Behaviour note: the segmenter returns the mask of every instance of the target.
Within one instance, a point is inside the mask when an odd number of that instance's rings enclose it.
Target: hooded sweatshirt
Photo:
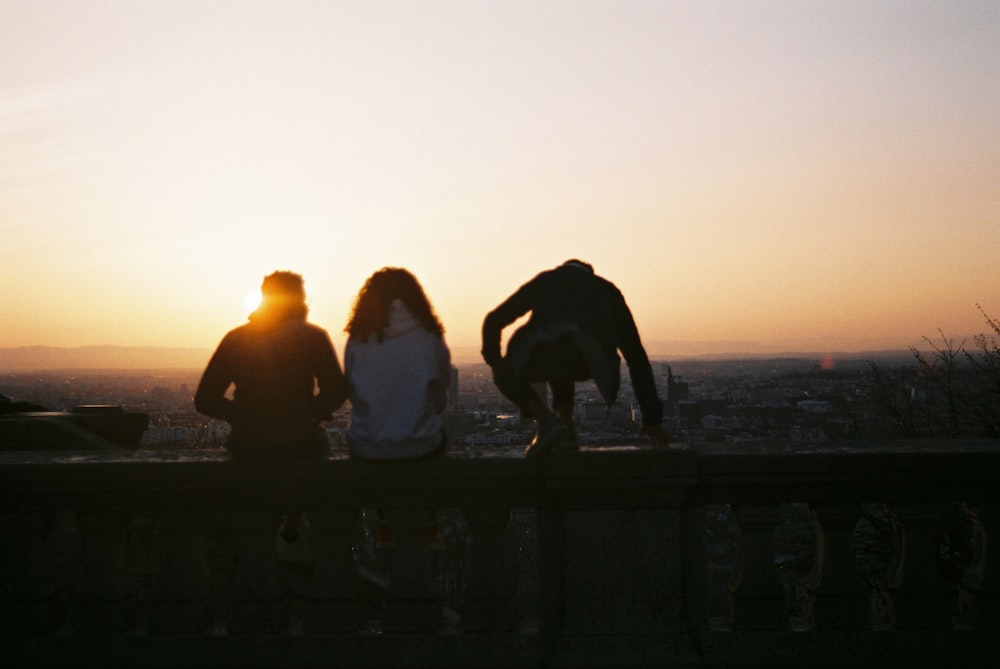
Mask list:
[[[232,429],[226,446],[236,455],[255,458],[280,459],[301,457],[314,454],[312,445],[318,429],[318,421],[327,419],[347,396],[346,383],[327,331],[305,321],[305,309],[293,307],[289,308],[263,308],[251,315],[250,322],[230,331],[222,340],[205,370],[195,396],[195,407],[200,413],[227,421]],[[225,397],[230,384],[234,386],[233,399]],[[320,393],[313,393],[317,385]]]
[[[374,334],[366,340],[350,337],[345,347],[345,373],[348,381],[351,410],[347,439],[351,455],[367,459],[409,459],[422,457],[444,445],[441,414],[446,406],[446,394],[450,379],[450,354],[443,337],[426,330],[400,299],[390,304],[388,320],[381,343]]]

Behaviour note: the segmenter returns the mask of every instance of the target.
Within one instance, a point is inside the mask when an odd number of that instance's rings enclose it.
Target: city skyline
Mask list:
[[[774,353],[907,349],[943,332],[960,339],[986,330],[982,313],[1000,316],[996,261],[1000,238],[1000,4],[989,2],[504,2],[53,2],[0,1],[0,229],[2,233],[0,347],[110,345],[210,349],[248,314],[244,300],[273,269],[289,269],[304,274],[313,321],[329,330],[340,353],[352,299],[368,275],[383,265],[406,266],[422,281],[455,350],[477,350],[482,316],[534,274],[576,256],[622,288],[646,343],[696,343],[678,355],[717,352],[736,342]]]

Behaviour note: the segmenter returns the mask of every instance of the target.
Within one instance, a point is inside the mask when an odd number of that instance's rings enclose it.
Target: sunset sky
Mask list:
[[[1000,1],[714,1],[460,0],[454,1],[0,0],[0,347],[112,345],[210,347],[247,316],[244,296],[275,268],[304,274],[313,321],[329,329],[338,345],[355,294],[369,274],[385,265],[407,266],[419,277],[439,312],[452,347],[478,347],[482,316],[535,273],[577,256],[622,288],[649,347],[666,356],[744,346],[780,352],[906,348],[939,331],[958,337],[986,331],[977,303],[996,319],[1000,309]]]

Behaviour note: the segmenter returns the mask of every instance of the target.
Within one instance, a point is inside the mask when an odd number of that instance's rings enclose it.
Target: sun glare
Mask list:
[[[259,307],[261,300],[261,296],[260,291],[255,289],[246,291],[243,296],[243,304],[245,309],[248,314],[253,312]]]

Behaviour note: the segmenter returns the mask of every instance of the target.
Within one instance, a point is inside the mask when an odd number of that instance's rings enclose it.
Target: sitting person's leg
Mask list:
[[[550,379],[549,384],[553,399],[553,409],[560,420],[575,434],[574,407],[574,401],[575,381],[571,378],[561,378],[559,379]]]
[[[592,375],[588,364],[573,335],[567,335],[552,343],[549,353],[548,383],[552,393],[554,411],[562,423],[566,425],[570,432],[568,446],[578,447],[574,414],[575,382],[591,379]]]
[[[539,368],[544,378],[549,384],[553,397],[553,408],[562,420],[572,426],[572,413],[574,398],[575,382],[590,379],[592,375],[585,357],[579,348],[574,335],[566,335],[546,345],[544,363],[540,364]]]
[[[546,422],[540,422],[536,443],[546,450],[554,445],[575,437],[573,414],[574,382],[590,378],[589,368],[572,335],[565,335],[556,340],[540,342],[533,347],[524,372],[524,379],[526,384],[533,382],[547,382],[552,392],[554,413],[545,406]],[[534,454],[534,442],[527,453]]]
[[[518,372],[510,358],[506,357],[493,367],[494,383],[503,395],[518,405],[522,412],[538,422],[538,430],[533,440],[526,450],[526,455],[532,456],[541,455],[548,451],[554,443],[569,437],[569,431],[558,418],[548,407],[530,383],[545,380],[545,346],[541,344],[532,350],[524,369]]]
[[[517,405],[527,415],[539,421],[543,421],[550,413],[548,408],[532,387],[525,376],[516,372],[509,358],[505,358],[493,367],[494,382],[499,391],[506,397]]]

